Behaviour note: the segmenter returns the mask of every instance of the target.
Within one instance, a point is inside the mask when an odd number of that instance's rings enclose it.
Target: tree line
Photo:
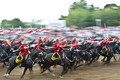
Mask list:
[[[1,28],[19,28],[20,25],[22,28],[27,28],[32,27],[35,28],[33,27],[37,28],[40,28],[40,25],[42,27],[46,26],[44,25],[37,24],[33,22],[24,22],[19,19],[19,18],[15,18],[11,20],[3,19],[1,23]]]
[[[67,24],[67,26],[71,26],[74,25],[79,27],[80,28],[91,26],[96,26],[96,19],[100,19],[101,21],[99,26],[102,26],[103,27],[105,23],[107,26],[120,26],[120,6],[119,6],[115,4],[106,4],[104,7],[104,9],[100,9],[99,7],[94,7],[94,5],[87,5],[86,1],[85,0],[81,0],[77,2],[74,2],[70,7],[68,16],[60,15],[62,16],[58,19],[61,20],[66,20]]]

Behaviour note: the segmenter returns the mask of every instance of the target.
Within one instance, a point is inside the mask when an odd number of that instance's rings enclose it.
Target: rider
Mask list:
[[[95,40],[93,38],[92,40],[89,36],[89,38],[83,42],[88,43],[90,43]]]
[[[63,37],[60,41],[61,44],[64,40],[64,39]]]
[[[15,39],[13,39],[10,43],[11,45],[15,44]]]
[[[39,44],[39,42],[43,42],[42,38],[40,37],[39,36],[37,40]]]
[[[25,40],[23,38],[19,38],[18,41],[19,44],[23,44],[21,43]]]
[[[113,40],[113,42],[119,42],[119,38],[116,36]]]
[[[80,49],[78,43],[76,43],[76,38],[74,38],[72,42],[71,42],[73,50],[74,49]]]
[[[107,46],[107,41],[108,40],[104,39],[100,42],[101,47],[103,44],[106,48]]]
[[[71,43],[73,46],[76,42],[76,38],[74,38],[71,42]]]
[[[43,43],[47,43],[47,39],[45,37],[42,41]]]
[[[36,44],[33,48],[34,49],[36,49],[40,51],[40,53],[41,51],[43,55],[44,53],[43,51],[45,51],[45,49],[38,44],[40,43]],[[43,57],[42,56],[42,55],[40,55],[41,57],[41,61],[44,61]]]
[[[66,41],[62,41],[60,44],[60,47],[63,48],[66,46],[67,46]]]
[[[59,40],[57,39],[53,45],[53,49],[56,51],[53,53],[53,55],[58,56],[59,56],[60,62],[61,60],[61,65],[64,65],[62,58],[62,55],[63,51],[61,47],[60,46]]]
[[[4,45],[5,47],[10,46],[6,40],[4,40]]]
[[[111,35],[108,39],[109,42],[112,41],[112,37]]]
[[[30,55],[30,52],[25,43],[25,41],[22,41],[22,42],[18,50],[16,51],[20,51],[19,56],[17,58],[19,61],[19,66],[21,67],[23,62],[25,61],[28,55],[29,53]]]
[[[5,46],[3,47],[5,50],[6,52],[8,50],[10,45],[8,43],[5,39],[3,45]]]
[[[102,48],[105,48],[107,52],[110,50],[110,48],[108,46],[108,42],[106,38],[104,39],[100,42],[100,46],[105,46]],[[109,53],[107,53],[107,54],[108,54]]]

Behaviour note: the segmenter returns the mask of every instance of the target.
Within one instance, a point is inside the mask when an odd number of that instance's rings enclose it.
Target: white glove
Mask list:
[[[15,52],[15,50],[12,51]]]
[[[27,49],[27,47],[24,47],[24,49]]]
[[[17,50],[13,50],[13,52],[19,51]]]

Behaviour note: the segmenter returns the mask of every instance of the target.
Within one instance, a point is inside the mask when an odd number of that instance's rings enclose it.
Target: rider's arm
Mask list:
[[[35,48],[39,45],[38,44],[34,46],[33,49],[37,49]]]
[[[56,50],[57,48],[55,47],[57,47],[54,43],[53,45],[53,49]]]
[[[23,45],[21,45],[18,50],[20,51],[24,49]]]

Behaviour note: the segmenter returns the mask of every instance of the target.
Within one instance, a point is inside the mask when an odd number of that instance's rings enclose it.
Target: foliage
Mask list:
[[[104,22],[107,26],[119,26],[120,24],[120,6],[119,6],[115,4],[106,4],[104,7],[104,9],[98,9],[92,5],[87,5],[86,1],[84,0],[80,0],[79,2],[75,2],[71,5],[68,16],[64,16],[62,15],[60,19],[65,20],[66,20],[67,24],[67,26],[71,26],[73,25],[78,26],[78,28],[86,27],[91,26],[95,26],[96,24],[96,19],[100,19],[102,20],[101,24],[103,25],[101,26],[104,26]]]
[[[36,24],[31,22],[31,23],[26,22],[22,22],[19,18],[15,18],[11,20],[9,20],[3,19],[1,25],[1,27],[6,28],[10,28],[14,27],[15,28],[19,28],[20,25],[22,28],[34,27],[38,28],[42,25]]]
[[[5,28],[14,27],[14,28],[18,28],[20,26],[24,27],[24,26],[23,22],[19,19],[17,18],[15,18],[11,20],[5,20],[7,19],[2,20],[1,26]]]

